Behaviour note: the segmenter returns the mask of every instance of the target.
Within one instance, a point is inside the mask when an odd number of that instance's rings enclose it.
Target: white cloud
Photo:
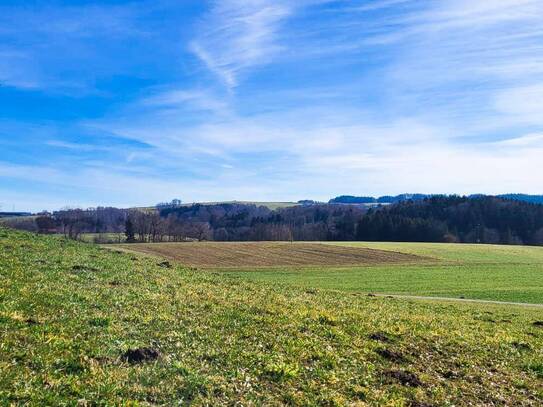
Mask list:
[[[2,50],[0,47],[0,86],[8,86],[23,89],[34,89],[39,87],[39,76],[32,64],[32,57],[23,52],[15,50]]]
[[[281,26],[281,22],[291,14],[291,8],[283,1],[257,0],[225,0],[215,2],[212,10],[200,24],[200,33],[191,45],[191,49],[200,60],[214,73],[221,79],[229,89],[238,86],[239,76],[256,66],[268,63],[282,48],[277,39],[277,35]]]
[[[500,113],[505,114],[513,120],[521,122],[525,124],[539,125],[543,125],[543,81],[526,86],[508,88],[497,92],[494,98],[495,107]]]
[[[67,142],[59,140],[48,140],[45,144],[49,146],[64,149],[76,151],[82,151],[86,152],[95,151],[114,151],[113,147],[100,146],[96,145],[88,144]]]
[[[496,145],[500,146],[509,147],[521,147],[530,148],[539,147],[543,147],[543,133],[531,133],[522,136],[508,139],[497,142]]]
[[[220,180],[221,185],[257,185],[265,180],[278,189],[264,188],[266,199],[279,192],[288,200],[296,194],[323,199],[334,193],[399,193],[409,191],[475,193],[495,193],[517,191],[537,192],[543,189],[538,173],[540,146],[539,131],[530,134],[512,127],[508,140],[498,143],[483,135],[497,129],[504,131],[521,120],[530,124],[540,123],[543,93],[536,81],[543,57],[538,41],[543,34],[543,14],[541,3],[531,0],[483,2],[433,1],[425,11],[408,1],[370,2],[358,10],[360,15],[382,8],[405,7],[405,13],[394,13],[391,21],[366,21],[371,27],[364,31],[363,25],[329,19],[321,23],[335,35],[333,50],[310,41],[317,39],[310,35],[301,39],[294,36],[288,46],[301,51],[293,57],[306,57],[311,49],[334,52],[341,58],[366,47],[382,47],[391,53],[391,65],[384,68],[385,112],[370,106],[364,111],[348,103],[353,91],[343,88],[324,100],[318,91],[305,92],[303,107],[286,103],[297,96],[276,92],[277,99],[265,100],[266,106],[275,106],[269,112],[249,115],[235,109],[235,104],[249,102],[206,90],[165,92],[147,100],[147,110],[135,123],[105,123],[105,129],[153,144],[162,157],[190,163],[215,163],[216,168],[203,176],[213,185]],[[290,32],[282,32],[283,23],[298,10],[299,5],[259,0],[244,2],[231,0],[217,3],[200,24],[200,35],[192,42],[193,49],[203,62],[231,89],[237,86],[241,77],[260,65],[273,62]],[[187,123],[179,118],[177,108],[186,109],[188,105],[196,111],[209,113],[196,122]],[[233,166],[246,179],[242,182],[229,178]],[[234,192],[214,199],[241,198]],[[242,161],[257,155],[262,163]],[[308,1],[305,6],[317,3]]]
[[[381,194],[411,191],[442,193],[501,193],[511,191],[537,192],[543,185],[537,170],[542,150],[536,136],[522,136],[512,142],[458,143],[455,128],[439,125],[430,125],[422,118],[400,118],[386,123],[368,119],[366,113],[358,111],[345,112],[340,119],[337,113],[310,109],[271,113],[248,117],[234,116],[211,123],[177,127],[173,122],[158,127],[155,120],[144,119],[149,125],[134,124],[137,133],[148,142],[155,135],[161,135],[152,141],[158,149],[157,156],[164,157],[170,156],[172,161],[208,163],[214,169],[202,177],[216,195],[212,197],[202,191],[196,192],[213,199],[241,199],[238,187],[257,188],[261,198],[272,199],[275,195],[285,199],[311,197],[324,200],[335,193],[354,193]],[[258,161],[246,163],[245,159],[256,154],[262,158]],[[125,128],[126,134],[136,134],[132,129]],[[195,188],[188,186],[184,190],[191,193]],[[236,177],[232,178],[232,166],[236,169]],[[525,151],[528,142],[533,150]]]
[[[192,108],[198,110],[211,112],[220,115],[226,115],[231,111],[229,103],[225,99],[213,94],[210,90],[198,89],[189,90],[183,89],[169,90],[161,92],[141,101],[142,107],[155,107],[168,109],[183,109]]]
[[[350,11],[354,11],[365,12],[379,10],[387,8],[400,6],[413,1],[411,0],[379,0],[381,1],[368,2],[360,6],[355,6],[347,10]]]

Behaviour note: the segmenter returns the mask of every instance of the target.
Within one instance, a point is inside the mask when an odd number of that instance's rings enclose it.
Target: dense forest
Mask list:
[[[233,208],[195,206],[186,208],[164,209],[161,214],[169,217],[174,216],[184,221],[196,219],[200,222],[207,222],[215,240],[344,240],[453,242],[521,244],[543,244],[543,206],[493,197],[455,197],[436,196],[421,200],[400,202],[392,205],[374,208],[368,210],[349,205],[326,205],[298,206],[272,211],[262,208],[241,206]]]
[[[523,244],[543,245],[543,205],[492,197],[469,198],[465,197],[442,197],[436,196],[418,202],[407,201],[375,210],[371,210],[360,219],[357,225],[356,240],[385,241],[408,241],[449,242]]]
[[[452,242],[519,244],[543,245],[543,205],[508,199],[484,196],[474,197],[444,196],[434,196],[422,199],[401,201],[393,204],[368,208],[355,204],[307,204],[272,210],[264,206],[230,203],[207,205],[202,204],[186,205],[162,205],[154,209],[119,209],[115,208],[71,209],[11,220],[8,226],[45,233],[60,233],[77,240],[83,233],[124,233],[129,241],[151,242],[197,240],[236,241],[288,240],[305,241],[327,240]]]

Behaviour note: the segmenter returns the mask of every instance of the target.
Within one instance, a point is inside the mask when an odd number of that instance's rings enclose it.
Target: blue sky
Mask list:
[[[327,199],[340,194],[377,195],[410,192],[441,193],[543,193],[543,2],[539,0],[354,0],[88,1],[0,1],[0,204],[4,210],[42,210],[67,206],[146,205],[178,197],[185,201]]]

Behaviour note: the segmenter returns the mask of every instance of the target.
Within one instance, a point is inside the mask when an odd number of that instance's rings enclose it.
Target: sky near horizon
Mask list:
[[[226,200],[279,201],[306,199],[326,200],[339,194],[380,195],[410,192],[435,193],[543,193],[543,0],[216,0],[145,0],[123,1],[0,0],[0,210],[36,210],[71,207],[149,205],[179,197],[185,202]]]

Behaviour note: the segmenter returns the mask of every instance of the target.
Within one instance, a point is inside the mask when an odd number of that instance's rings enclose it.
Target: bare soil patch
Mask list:
[[[405,360],[404,356],[400,353],[389,349],[377,349],[376,352],[377,354],[386,359],[395,362],[401,362],[405,361]]]
[[[140,348],[136,349],[130,349],[126,351],[123,355],[123,359],[129,363],[141,363],[150,361],[154,361],[160,357],[160,352],[153,348]]]
[[[75,273],[90,272],[96,272],[99,270],[95,268],[83,265],[82,265],[77,264],[72,267],[72,271]]]
[[[382,250],[353,247],[347,247],[314,243],[264,242],[231,243],[226,242],[196,242],[192,243],[165,243],[143,244],[129,244],[121,245],[122,248],[165,257],[188,266],[211,268],[244,267],[316,266],[340,266],[419,263],[428,259],[414,255]]]
[[[392,370],[384,372],[386,377],[391,380],[396,381],[405,386],[416,387],[422,386],[423,384],[416,374],[412,373],[413,372],[405,371]]]

